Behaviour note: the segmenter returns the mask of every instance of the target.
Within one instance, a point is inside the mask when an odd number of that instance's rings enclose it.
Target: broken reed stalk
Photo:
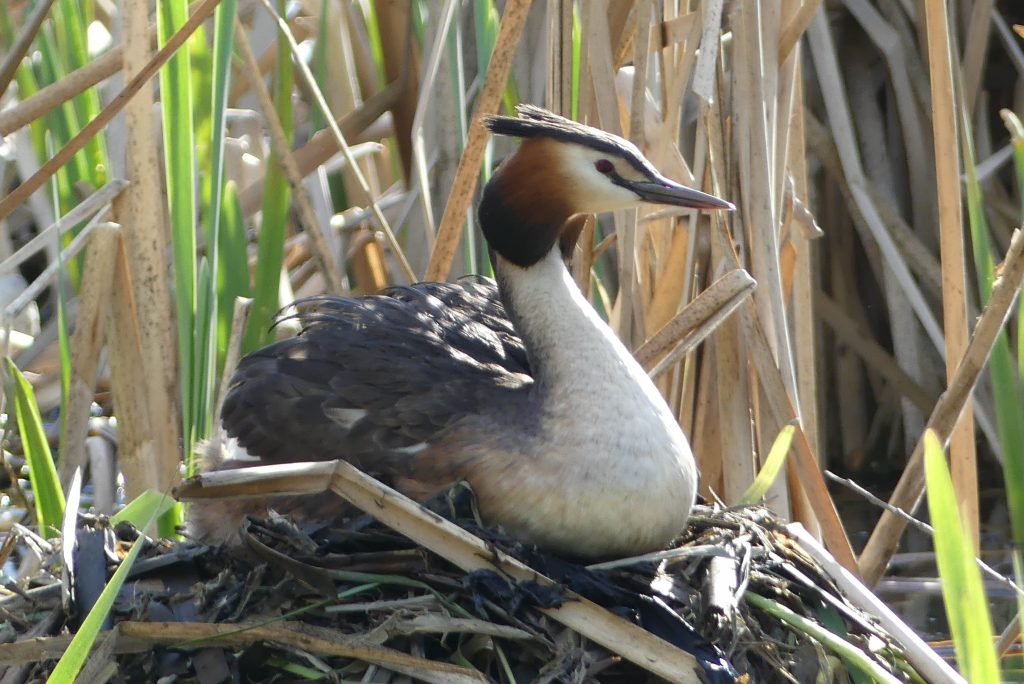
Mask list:
[[[105,341],[105,331],[109,305],[112,294],[114,268],[120,241],[120,225],[107,223],[97,226],[86,254],[75,327],[70,343],[72,377],[66,412],[61,421],[61,445],[59,467],[60,482],[67,483],[75,469],[84,466],[86,455],[85,441],[88,435],[89,410],[94,396],[101,352]]]
[[[945,445],[962,410],[967,403],[1024,278],[1024,230],[1019,229],[1014,232],[1004,261],[1002,273],[994,283],[990,300],[979,318],[963,357],[946,390],[940,397],[925,427],[935,430]],[[907,522],[887,510],[882,515],[861,555],[859,565],[860,573],[866,584],[873,586],[881,578],[890,559],[895,552]],[[924,494],[923,440],[919,440],[889,500],[889,504],[912,515]]]
[[[695,347],[716,329],[720,323],[733,312],[756,287],[756,282],[744,269],[734,269],[717,280],[687,305],[675,316],[638,348],[633,354],[637,361],[653,377],[666,369]]]
[[[463,154],[460,159],[424,277],[425,281],[441,281],[447,279],[460,239],[467,212],[478,180],[480,167],[488,138],[488,134],[481,121],[482,116],[496,113],[507,81],[513,58],[525,25],[531,0],[509,0],[505,6],[493,54],[490,59],[485,80],[478,96]]]
[[[257,62],[247,35],[240,21],[235,18],[235,41],[241,55],[243,67],[253,91],[257,97],[270,135],[271,145],[291,186],[298,217],[303,230],[307,236],[320,271],[325,280],[328,293],[341,294],[345,291],[344,281],[335,256],[327,242],[314,209],[301,172],[294,157],[285,131],[267,86],[259,74]]]
[[[966,256],[963,231],[958,132],[947,9],[945,2],[926,2],[924,7],[927,49],[931,88],[932,115],[942,272],[943,329],[945,337],[947,382],[951,382],[968,344]],[[967,401],[949,437],[949,456],[957,503],[976,553],[980,545],[976,454],[972,405]]]
[[[473,535],[343,461],[291,464],[284,466],[261,466],[235,470],[205,473],[184,483],[175,493],[182,499],[222,498],[226,496],[261,496],[285,494],[313,494],[329,489],[389,527],[466,571],[489,570],[516,581],[529,581],[552,586],[551,580],[520,562],[495,549]],[[537,608],[542,613],[639,666],[669,681],[684,684],[696,684],[700,681],[694,671],[699,667],[694,657],[638,626],[567,590],[565,603],[559,608]]]

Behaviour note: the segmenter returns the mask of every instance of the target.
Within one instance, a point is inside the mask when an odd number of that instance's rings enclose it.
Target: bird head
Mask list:
[[[672,181],[660,173],[632,143],[618,136],[566,119],[531,104],[517,107],[518,117],[495,116],[484,119],[485,126],[493,133],[521,138],[523,142],[495,173],[485,192],[480,211],[481,224],[490,245],[506,258],[522,266],[528,266],[543,257],[558,240],[569,219],[578,214],[598,213],[632,208],[644,203],[650,203],[711,210],[733,210],[731,203]]]

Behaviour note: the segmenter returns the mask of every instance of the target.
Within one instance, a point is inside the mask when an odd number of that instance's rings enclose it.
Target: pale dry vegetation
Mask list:
[[[473,211],[475,194],[511,143],[489,138],[477,118],[529,101],[633,140],[666,175],[735,202],[735,213],[700,214],[650,208],[587,220],[572,266],[577,282],[654,376],[695,447],[706,499],[735,505],[748,490],[782,427],[798,425],[785,469],[766,495],[769,509],[808,528],[842,566],[881,588],[917,629],[931,636],[950,633],[919,580],[882,579],[895,554],[897,574],[933,578],[938,570],[926,535],[900,550],[906,518],[833,481],[843,478],[909,513],[923,514],[925,428],[945,441],[962,523],[996,574],[1014,574],[1010,550],[1024,543],[1024,322],[1017,295],[1024,272],[1024,237],[1014,232],[1024,216],[1024,132],[1016,115],[1024,111],[1024,40],[1012,30],[1024,17],[1012,1],[797,0],[409,2],[326,0],[160,0],[158,22],[148,0],[16,1],[0,9],[0,136],[2,296],[8,353],[32,382],[66,495],[76,469],[87,466],[85,499],[104,513],[150,489],[163,493],[177,483],[197,441],[210,436],[222,382],[239,355],[268,341],[272,313],[299,296],[321,293],[374,293],[390,285],[491,271]],[[7,438],[8,516],[46,517],[20,467],[32,444],[23,427],[20,439]],[[1020,594],[993,579],[991,600],[1000,655],[1013,649]],[[165,512],[164,533],[181,518]]]

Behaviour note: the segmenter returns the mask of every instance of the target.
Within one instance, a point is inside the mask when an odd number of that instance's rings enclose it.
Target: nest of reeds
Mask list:
[[[151,540],[126,523],[112,527],[106,518],[81,516],[73,555],[32,539],[43,559],[42,570],[28,589],[9,586],[0,606],[14,630],[0,647],[0,663],[8,667],[3,681],[41,681],[48,675],[118,562],[132,545],[144,545],[114,606],[107,630],[100,637],[79,681],[166,682],[282,681],[575,682],[648,682],[654,674],[677,682],[776,682],[851,681],[851,669],[908,682],[914,670],[903,650],[872,615],[851,603],[789,528],[762,507],[697,506],[686,532],[668,550],[642,557],[583,566],[526,548],[479,524],[468,491],[456,488],[421,510],[423,519],[479,537],[481,569],[469,571],[457,544],[438,553],[358,510],[343,524],[299,526],[276,514],[244,523],[241,548],[230,549]],[[835,638],[822,642],[808,625],[815,626]]]

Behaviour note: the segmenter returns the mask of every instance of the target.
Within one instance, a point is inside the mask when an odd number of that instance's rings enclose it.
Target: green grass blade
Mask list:
[[[209,436],[215,418],[212,414],[216,384],[227,347],[227,333],[231,325],[233,293],[229,300],[221,288],[222,280],[219,273],[225,265],[220,253],[224,244],[220,236],[225,218],[224,157],[225,122],[230,84],[230,63],[237,9],[237,0],[223,0],[215,12],[212,82],[210,84],[210,177],[208,203],[204,203],[205,218],[204,223],[207,228],[208,261],[211,271],[205,295],[207,321],[213,322],[205,327],[205,336],[196,347],[206,351],[202,381],[206,397],[202,419],[206,427],[201,433],[203,437]],[[243,241],[241,258],[245,259],[245,246]]]
[[[171,238],[174,263],[174,287],[178,332],[180,373],[182,388],[182,419],[186,453],[191,450],[194,421],[193,411],[199,400],[195,397],[193,333],[196,303],[195,268],[196,240],[194,183],[195,171],[191,83],[188,47],[186,44],[160,71],[165,154],[167,193],[171,226]],[[187,3],[183,0],[160,0],[157,6],[158,31],[161,45],[187,20]]]
[[[60,0],[53,14],[56,35],[65,71],[70,72],[89,64],[90,59],[86,42],[87,34],[83,3],[76,0]],[[82,152],[87,174],[86,178],[96,189],[107,183],[107,170],[109,166],[104,135],[96,135],[88,142]],[[78,121],[86,122],[96,117],[102,109],[97,90],[92,86],[71,100]]]
[[[796,424],[789,424],[782,429],[776,438],[771,448],[763,466],[751,484],[739,500],[739,505],[748,505],[756,503],[762,500],[780,473],[785,463],[787,455],[790,451],[796,428]]]
[[[998,660],[992,643],[993,629],[981,576],[973,551],[974,546],[962,523],[950,474],[941,442],[934,431],[928,429],[924,438],[926,484],[930,517],[935,530],[934,543],[946,612],[960,670],[969,682],[999,682]]]
[[[47,681],[57,684],[74,681],[88,657],[93,645],[112,606],[134,563],[144,544],[141,536],[132,546],[128,554],[123,559],[58,662]]]
[[[1024,224],[1024,125],[1016,114],[1010,110],[1004,109],[999,111],[1010,134],[1019,195],[1021,199],[1020,220]],[[1020,377],[1024,379],[1024,296],[1018,300],[1017,335],[1017,351],[1018,373]]]
[[[225,185],[220,220],[217,279],[218,313],[217,345],[218,351],[218,368],[222,368],[230,336],[235,297],[251,297],[250,276],[248,263],[247,244],[244,219],[239,201],[236,184],[229,180]]]
[[[211,413],[211,406],[213,398],[212,385],[208,380],[215,374],[215,367],[216,351],[213,347],[214,339],[213,333],[217,323],[214,312],[216,294],[213,290],[210,261],[204,257],[200,262],[197,282],[198,300],[195,321],[195,372],[194,381],[196,402],[193,408],[194,427],[193,444],[208,434],[209,427],[208,420]]]
[[[176,503],[174,499],[158,491],[151,489],[147,489],[130,502],[123,508],[110,518],[111,522],[115,525],[124,522],[129,522],[141,531],[154,519],[162,516],[173,508]]]
[[[9,373],[14,385],[14,402],[19,433],[21,437],[30,474],[40,532],[45,537],[52,531],[59,533],[65,501],[58,478],[56,469],[44,430],[43,424],[31,385],[13,362],[8,358],[7,363]]]
[[[823,645],[842,657],[845,662],[859,669],[876,682],[884,682],[888,684],[897,684],[900,680],[888,672],[861,649],[839,637],[812,620],[796,613],[783,605],[747,590],[744,596],[748,603],[788,624],[795,629],[817,640]]]
[[[265,185],[252,309],[243,348],[248,353],[269,342],[272,317],[279,307],[279,286],[290,201],[290,187],[276,155],[271,153],[265,180]],[[290,143],[293,138],[293,108],[291,94],[293,86],[293,71],[288,41],[282,36],[277,43],[277,59],[274,76],[273,100],[277,105],[277,112]],[[283,0],[277,0],[277,9],[283,16],[285,8]]]
[[[1013,361],[1006,332],[1002,331],[994,343],[989,362],[989,372],[995,403],[997,427],[1003,452],[1003,469],[1013,538],[1019,548],[1024,548],[1024,394],[1020,382],[1019,369]],[[985,213],[984,201],[977,176],[972,134],[969,120],[963,113],[961,117],[962,129],[961,138],[965,171],[968,214],[978,287],[982,306],[988,303],[995,278],[995,266],[990,247],[990,232]]]

